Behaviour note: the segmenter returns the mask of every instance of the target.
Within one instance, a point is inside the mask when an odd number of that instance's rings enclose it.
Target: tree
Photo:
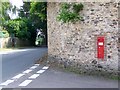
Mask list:
[[[42,29],[42,31],[45,35],[46,36],[45,41],[47,46],[47,3],[45,2],[33,2],[31,3],[30,14],[30,18],[32,21],[32,25],[34,25],[35,29]]]
[[[30,2],[24,2],[24,4],[20,10],[19,11],[19,17],[24,18],[24,17],[29,18],[29,16],[30,12],[29,14],[30,9],[31,5],[30,7]]]
[[[24,3],[20,10],[19,11],[19,16],[22,20],[23,18],[26,23],[28,31],[28,33],[30,33],[29,41],[30,40],[31,41],[31,45],[35,45],[36,33],[35,27],[33,26],[33,22],[30,17],[30,7],[31,9],[30,3],[32,2],[24,2]]]
[[[6,21],[10,19],[9,15],[8,15],[7,11],[10,10],[11,6],[8,2],[2,2],[0,10],[0,22],[1,20],[0,25],[1,27],[5,22]]]
[[[9,12],[16,13],[17,8],[15,7],[17,6],[13,6],[8,2],[2,2],[0,10],[0,19],[1,23],[0,21],[0,26],[4,25],[8,20],[10,20]]]
[[[18,11],[20,11],[19,14],[20,18],[25,18],[26,20],[27,25],[28,29],[28,32],[32,33],[31,34],[31,38],[30,39],[33,45],[34,43],[35,45],[36,35],[36,29],[40,29],[40,28],[44,31],[41,31],[45,34],[46,38],[46,41],[45,39],[47,45],[47,3],[45,2],[24,2],[24,4],[20,10]]]
[[[42,29],[42,32],[45,34],[46,38],[46,44],[47,42],[47,3],[45,2],[24,2],[24,4],[20,9],[19,11],[18,9],[19,14],[19,18],[17,19],[13,19],[15,20],[10,19],[9,15],[8,14],[8,10],[14,12],[12,13],[16,13],[17,8],[14,6],[12,6],[8,3],[4,3],[3,6],[3,19],[4,25],[2,22],[2,26],[11,34],[13,34],[17,37],[21,39],[29,39],[31,41],[31,45],[35,45],[36,35],[36,29]]]
[[[17,37],[21,39],[29,39],[30,37],[30,33],[28,31],[27,25],[25,20],[23,19],[17,19],[13,20],[9,20],[6,24],[5,26],[8,32],[12,35],[13,34]]]

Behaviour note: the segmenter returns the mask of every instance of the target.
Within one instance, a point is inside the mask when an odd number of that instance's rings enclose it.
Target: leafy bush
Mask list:
[[[11,34],[13,34],[17,37],[21,39],[26,39],[30,37],[30,33],[28,31],[27,24],[24,20],[20,19],[16,20],[10,20],[7,22],[5,28],[6,26],[7,31]]]
[[[61,5],[61,8],[64,9],[69,9],[70,8],[70,4],[66,3],[65,3]]]
[[[57,16],[57,20],[60,21],[64,22],[62,23],[72,22],[73,22],[73,23],[83,19],[83,17],[79,15],[79,12],[84,9],[82,8],[84,7],[82,3],[78,4],[73,3],[73,4],[64,3],[61,5],[61,9],[59,15]]]
[[[81,4],[73,4],[73,9],[75,13],[79,13],[79,11],[83,10],[83,6],[84,8],[83,4],[79,3]]]

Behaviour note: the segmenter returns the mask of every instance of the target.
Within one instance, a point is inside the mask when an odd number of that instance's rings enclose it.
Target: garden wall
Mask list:
[[[1,42],[0,47],[2,48],[9,47],[7,48],[12,47],[12,40],[11,39],[13,38],[9,37],[7,38],[0,38],[0,44]],[[31,45],[29,40],[23,40],[16,38],[15,39],[15,47],[19,47],[30,46]]]

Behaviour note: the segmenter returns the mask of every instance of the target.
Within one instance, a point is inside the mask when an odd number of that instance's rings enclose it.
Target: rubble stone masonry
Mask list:
[[[108,73],[108,75],[117,75],[118,69],[118,22],[118,3],[116,2],[82,2],[82,3],[84,6],[84,8],[82,12],[80,12],[84,19],[83,21],[76,22],[75,24],[71,23],[63,23],[59,21],[56,20],[57,15],[59,14],[60,6],[62,2],[48,2],[47,13],[47,17],[48,23],[47,21],[48,29],[48,50],[49,60],[59,62],[57,63],[62,64],[67,67],[68,66],[75,67],[73,68],[78,68],[81,72],[90,74],[97,73],[104,75],[106,73]],[[97,57],[97,39],[96,41],[97,36],[104,36],[105,38],[105,56],[104,60],[99,60]]]

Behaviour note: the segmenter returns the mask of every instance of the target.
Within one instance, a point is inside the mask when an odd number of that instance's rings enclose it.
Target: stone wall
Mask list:
[[[118,70],[118,3],[114,2],[82,2],[84,6],[84,8],[81,14],[84,18],[84,21],[80,21],[74,24],[70,23],[63,23],[56,20],[56,18],[59,12],[61,3],[55,2],[49,2],[48,5],[47,10],[47,14],[48,24],[47,22],[48,28],[48,50],[49,60],[53,61],[57,61],[59,64],[63,64],[65,66],[71,66],[77,68],[83,72],[87,73],[104,72],[109,72],[115,74],[117,74]],[[96,37],[99,36],[105,36],[105,59],[103,60],[98,60],[96,56],[97,51],[96,50]]]
[[[9,47],[7,48],[12,47],[12,42],[11,37],[7,37],[9,38],[0,38],[0,48],[4,48]],[[15,47],[19,47],[30,46],[31,44],[29,40],[23,40],[16,38],[15,39]]]

